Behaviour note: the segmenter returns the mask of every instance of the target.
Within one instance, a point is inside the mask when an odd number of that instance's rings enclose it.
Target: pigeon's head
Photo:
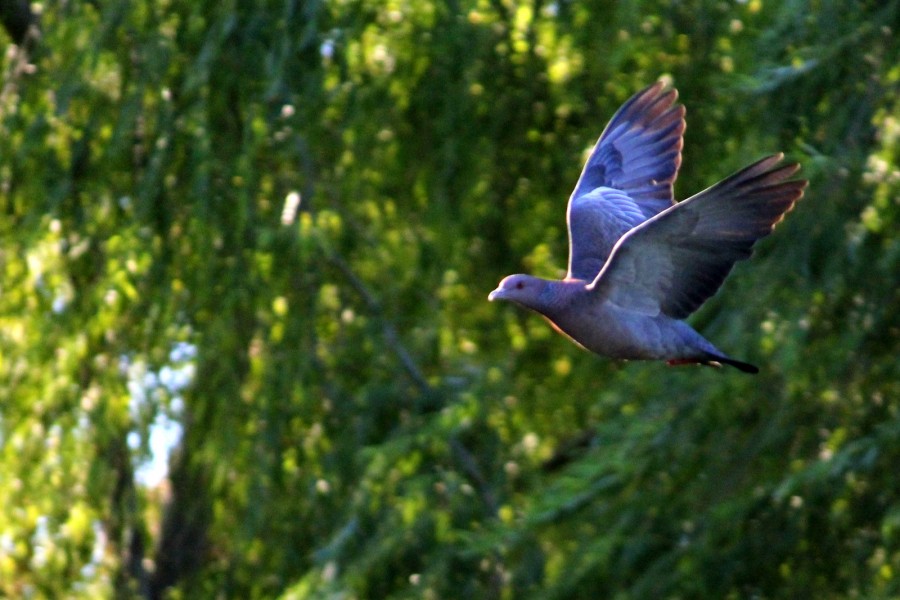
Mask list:
[[[544,290],[546,286],[546,281],[529,275],[519,274],[508,276],[502,280],[497,288],[489,294],[488,301],[501,300],[506,300],[529,306],[533,305],[536,299]]]

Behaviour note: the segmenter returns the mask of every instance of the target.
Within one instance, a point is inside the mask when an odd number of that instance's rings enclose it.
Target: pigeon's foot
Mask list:
[[[722,366],[715,364],[710,364],[709,361],[704,361],[696,359],[673,359],[665,361],[668,366],[701,365],[718,366]]]

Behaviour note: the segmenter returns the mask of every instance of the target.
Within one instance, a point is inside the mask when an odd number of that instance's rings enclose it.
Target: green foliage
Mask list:
[[[33,46],[5,52],[0,96],[0,503],[0,597],[685,598],[895,597],[900,593],[900,236],[900,47],[895,34],[900,2],[537,2],[493,1],[115,2],[44,4]],[[762,365],[760,376],[601,360],[562,340],[537,317],[485,302],[496,281],[512,271],[557,276],[565,266],[564,204],[588,150],[619,103],[659,76],[674,82],[690,112],[678,196],[684,198],[766,153],[783,150],[804,164],[808,196],[692,322],[724,350]],[[162,422],[177,423],[184,431],[162,483],[142,482]]]

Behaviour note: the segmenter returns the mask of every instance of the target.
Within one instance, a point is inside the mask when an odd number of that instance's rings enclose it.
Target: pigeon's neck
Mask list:
[[[540,283],[540,290],[534,297],[530,298],[527,307],[553,319],[554,314],[568,305],[574,294],[585,285],[584,281],[571,279],[561,280],[548,280],[536,278]]]

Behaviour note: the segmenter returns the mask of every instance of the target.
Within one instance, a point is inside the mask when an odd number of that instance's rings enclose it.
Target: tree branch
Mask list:
[[[388,346],[397,357],[404,369],[423,394],[431,394],[434,390],[428,382],[408,351],[402,343],[396,329],[391,322],[385,318],[380,304],[374,296],[341,257],[329,252],[327,257],[341,272],[366,305],[369,311],[379,317],[382,328],[382,334]]]
[[[351,286],[362,299],[368,310],[376,316],[380,321],[385,342],[423,395],[432,395],[436,390],[430,385],[411,355],[402,342],[396,328],[384,315],[380,303],[366,285],[353,271],[344,259],[332,252],[325,251],[329,261],[344,275]],[[466,476],[470,478],[491,515],[496,515],[498,511],[498,503],[489,483],[485,477],[476,458],[457,437],[451,437],[449,441],[452,456]]]

